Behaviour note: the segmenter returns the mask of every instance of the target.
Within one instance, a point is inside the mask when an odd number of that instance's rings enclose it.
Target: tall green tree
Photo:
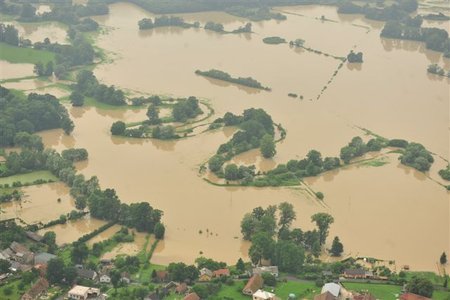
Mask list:
[[[325,243],[326,239],[328,235],[330,225],[334,222],[334,218],[330,215],[326,213],[315,213],[311,218],[312,221],[315,222],[319,230],[319,239],[320,245],[326,244]]]
[[[64,276],[64,270],[65,266],[63,260],[59,258],[55,258],[50,260],[47,265],[46,277],[50,284],[59,284],[63,282]]]
[[[447,256],[445,252],[443,252],[440,257],[440,263],[441,265],[445,265],[447,262]]]
[[[274,140],[272,136],[268,134],[267,134],[263,136],[260,143],[260,150],[263,157],[268,158],[272,158],[276,153],[276,148]]]
[[[343,244],[340,242],[339,237],[336,236],[333,241],[332,246],[330,251],[332,256],[341,256],[342,252],[343,254],[344,247],[343,249]]]
[[[285,228],[289,228],[294,220],[296,219],[296,214],[294,210],[294,208],[292,204],[287,202],[281,202],[278,207],[280,214],[280,216],[278,224],[279,226]]]
[[[434,288],[433,284],[430,280],[426,278],[414,277],[408,282],[407,287],[406,287],[409,292],[426,297],[431,298],[433,294]]]

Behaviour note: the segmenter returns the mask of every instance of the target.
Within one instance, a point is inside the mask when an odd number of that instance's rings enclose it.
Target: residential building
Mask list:
[[[333,283],[326,283],[322,288],[321,292],[322,294],[328,292],[332,294],[333,296],[338,297],[340,293],[341,289],[341,287],[339,284]]]
[[[405,293],[400,296],[400,300],[430,300],[432,299],[423,296],[411,293]]]
[[[26,231],[25,233],[28,238],[36,242],[41,242],[43,238],[44,237],[40,235],[35,232],[30,231]]]
[[[58,257],[56,255],[44,252],[41,253],[38,253],[34,258],[34,265],[47,265],[50,260]]]
[[[243,294],[251,296],[258,290],[262,288],[263,284],[263,279],[261,275],[257,274],[255,274],[250,278],[242,291]]]
[[[185,283],[181,283],[176,286],[175,291],[176,293],[182,295],[186,293],[188,289],[187,284]]]
[[[76,268],[77,275],[82,278],[92,280],[96,280],[97,278],[97,274],[95,271],[88,269],[80,268],[82,269]]]
[[[230,272],[229,269],[225,268],[223,269],[221,269],[213,271],[213,276],[216,277],[230,276]]]
[[[253,300],[275,300],[275,294],[259,289],[253,295]]]
[[[373,273],[360,268],[361,269],[346,269],[343,274],[344,277],[350,279],[364,279],[373,277]]]
[[[182,299],[185,300],[200,300],[200,297],[195,293],[191,293],[187,295]]]
[[[200,275],[198,281],[203,282],[211,281],[211,278],[212,280],[214,274],[213,273],[212,271],[206,268],[202,268],[200,271]]]
[[[253,269],[253,274],[260,274],[260,275],[264,273],[269,273],[276,277],[278,277],[279,273],[278,266],[263,266],[261,267],[257,267]]]
[[[329,292],[327,290],[326,292],[319,294],[321,295],[316,295],[314,298],[314,300],[337,300],[338,298]]]
[[[99,297],[100,295],[100,290],[96,288],[93,288],[84,286],[76,285],[68,292],[68,295],[69,299],[80,300],[85,300],[92,297]]]

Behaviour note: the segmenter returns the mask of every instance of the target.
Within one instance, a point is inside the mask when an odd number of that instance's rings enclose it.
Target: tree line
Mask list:
[[[170,26],[186,28],[195,27],[199,28],[200,24],[196,22],[192,24],[185,22],[183,18],[174,16],[159,16],[161,17],[156,17],[153,19],[149,18],[145,18],[141,19],[138,23],[139,29],[142,30],[150,29],[160,27],[172,27]]]
[[[407,18],[387,22],[381,32],[381,37],[391,38],[405,40],[410,40],[424,42],[427,49],[434,50],[434,51],[443,52],[445,57],[450,57],[450,40],[448,32],[444,29],[436,28],[427,28],[421,27],[423,20],[421,16],[417,16],[413,18],[408,16]]]
[[[223,71],[215,69],[212,69],[208,71],[195,70],[195,74],[212,78],[225,81],[242,85],[254,88],[270,91],[270,87],[264,87],[261,83],[254,79],[250,77],[239,77],[237,78],[233,77],[229,74]]]

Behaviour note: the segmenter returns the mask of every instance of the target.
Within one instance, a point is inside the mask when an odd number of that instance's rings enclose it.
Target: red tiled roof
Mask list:
[[[400,299],[403,300],[431,300],[431,299],[426,297],[411,293],[405,293],[400,296]]]
[[[243,290],[244,294],[250,294],[245,292],[250,290],[252,295],[254,293],[263,286],[263,279],[261,275],[257,274],[254,274],[249,280]]]
[[[229,276],[230,274],[230,273],[229,269],[225,269],[227,268],[224,269],[220,269],[213,272],[215,277],[225,276]]]
[[[314,296],[314,300],[333,300],[338,299],[335,296],[328,291],[326,292],[325,292],[319,295]]]
[[[188,294],[185,298],[184,296],[184,300],[200,300],[200,297],[195,293],[192,293]]]

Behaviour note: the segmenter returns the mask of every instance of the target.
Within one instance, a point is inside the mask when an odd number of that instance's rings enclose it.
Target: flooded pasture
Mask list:
[[[382,39],[379,35],[383,25],[358,16],[338,15],[335,7],[312,6],[282,7],[276,9],[287,13],[288,21],[253,22],[253,34],[221,34],[200,29],[162,28],[139,31],[137,25],[138,20],[152,15],[130,4],[119,3],[110,6],[110,15],[94,18],[111,29],[96,41],[99,47],[116,54],[114,63],[98,65],[93,72],[104,83],[131,90],[181,97],[192,95],[209,100],[218,117],[229,111],[237,113],[252,107],[263,108],[287,130],[287,138],[277,145],[277,155],[271,160],[262,159],[256,150],[235,157],[236,162],[255,164],[263,170],[292,159],[302,158],[310,149],[317,149],[325,156],[338,156],[340,148],[348,143],[353,136],[365,134],[357,127],[363,127],[388,138],[403,138],[421,143],[438,156],[448,159],[449,85],[447,81],[437,80],[427,75],[426,67],[433,62],[449,67],[450,63],[438,53],[426,50],[423,44]],[[144,120],[146,110],[107,110],[92,107],[68,109],[76,126],[72,136],[65,136],[60,129],[41,133],[46,146],[61,150],[71,147],[83,147],[89,151],[89,161],[77,165],[78,170],[86,176],[98,175],[102,188],[114,187],[123,202],[148,201],[151,205],[164,211],[166,237],[155,252],[152,261],[162,265],[176,260],[191,263],[201,255],[234,264],[239,257],[246,257],[249,244],[241,240],[240,223],[242,216],[257,206],[266,206],[287,201],[293,204],[297,213],[296,225],[311,230],[310,215],[320,211],[328,211],[336,219],[329,236],[339,235],[347,254],[376,257],[410,265],[413,270],[436,270],[436,261],[442,251],[449,251],[449,209],[448,194],[443,187],[426,176],[399,164],[396,155],[388,155],[389,163],[381,167],[354,166],[306,180],[310,187],[325,194],[325,205],[321,205],[300,187],[288,188],[268,188],[220,187],[209,185],[198,175],[198,169],[233,133],[229,130],[220,130],[177,141],[162,141],[111,137],[109,129],[116,119],[128,122]],[[337,56],[346,56],[351,49],[364,52],[364,63],[360,66],[346,64],[332,77],[341,62],[333,57],[291,48],[287,44],[269,45],[262,43],[262,37],[279,36],[287,40],[304,39],[307,47]],[[194,74],[195,70],[208,70],[214,67],[236,76],[250,76],[272,88],[271,92],[254,90],[205,78]],[[97,220],[85,219],[54,228],[59,243],[70,242],[102,225]],[[221,12],[182,15],[188,21],[214,21],[224,23],[226,29],[234,29],[248,21]],[[437,180],[437,171],[447,163],[440,159],[428,175]],[[287,97],[290,92],[305,96],[303,100]],[[320,21],[322,14],[331,21]]]

